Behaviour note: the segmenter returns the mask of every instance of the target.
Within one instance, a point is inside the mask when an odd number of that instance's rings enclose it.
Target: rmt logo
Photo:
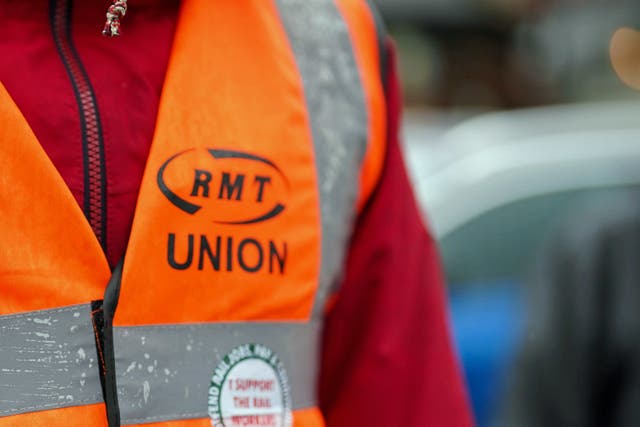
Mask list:
[[[288,192],[289,185],[281,169],[269,159],[242,151],[221,149],[189,149],[173,155],[162,164],[157,174],[157,185],[164,196],[176,207],[188,214],[207,215],[214,223],[239,225],[259,223],[276,217],[285,210],[284,200]]]

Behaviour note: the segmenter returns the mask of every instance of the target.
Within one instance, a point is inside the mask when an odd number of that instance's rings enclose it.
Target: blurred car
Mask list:
[[[508,19],[514,10],[523,9],[527,5],[523,2],[515,2],[511,0],[374,0],[373,2],[388,21],[416,21],[443,24],[491,25],[502,24],[501,20]]]
[[[439,243],[449,289],[453,331],[465,372],[477,421],[480,427],[492,424],[525,321],[524,282],[531,262],[546,236],[571,208],[605,195],[640,187],[640,101],[558,106],[482,115],[464,122],[441,135],[428,129],[413,115],[405,126],[406,141],[405,153],[419,202],[426,212],[432,230]],[[428,134],[434,137],[432,141],[423,140]]]

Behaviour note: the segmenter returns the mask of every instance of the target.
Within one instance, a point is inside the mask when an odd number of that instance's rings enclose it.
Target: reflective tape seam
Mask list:
[[[95,340],[89,303],[61,308],[0,316],[0,417],[37,411],[92,404],[102,402],[102,397]]]
[[[313,310],[314,317],[322,316],[326,298],[340,276],[345,254],[345,250],[354,218],[356,201],[359,188],[359,173],[366,150],[368,137],[368,115],[362,83],[347,25],[333,0],[276,0],[280,15],[291,45],[302,80],[305,98],[308,109],[315,154],[320,198],[320,211],[322,229],[320,282]]]
[[[275,352],[285,366],[292,399],[292,410],[316,406],[315,396],[319,346],[319,323],[258,322],[234,323],[211,323],[176,325],[158,325],[114,328],[116,375],[121,422],[126,425],[148,422],[176,420],[208,417],[208,393],[214,371],[222,359],[235,348],[244,344],[262,344]]]

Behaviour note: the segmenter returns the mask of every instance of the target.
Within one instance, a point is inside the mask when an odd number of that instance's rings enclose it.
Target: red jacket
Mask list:
[[[153,134],[158,104],[179,5],[177,0],[132,0],[120,39],[106,39],[99,34],[107,4],[94,0],[86,0],[72,4],[70,0],[0,0],[0,57],[0,80],[14,99],[90,221],[112,265],[122,256],[128,239],[140,181]],[[400,99],[392,49],[389,44],[390,64],[387,75],[388,147],[381,182],[357,222],[352,238],[342,285],[327,318],[324,336],[319,398],[329,426],[467,426],[472,424],[461,377],[449,338],[441,277],[435,244],[424,228],[404,170],[398,142]],[[81,123],[79,111],[98,106],[91,119]]]

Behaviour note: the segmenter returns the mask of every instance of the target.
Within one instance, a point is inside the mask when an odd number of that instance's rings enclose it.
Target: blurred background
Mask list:
[[[571,223],[582,222],[581,215],[596,205],[613,222],[635,204],[616,201],[633,200],[640,185],[640,92],[634,89],[640,76],[640,36],[629,29],[616,33],[622,27],[640,29],[640,2],[635,0],[375,0],[397,45],[405,105],[404,151],[418,199],[441,250],[446,273],[455,339],[463,364],[478,426],[535,425],[515,418],[505,421],[504,413],[527,412],[517,407],[519,388],[530,388],[520,362],[527,359],[527,340],[536,339],[552,348],[538,348],[541,360],[554,360],[553,351],[561,351],[552,338],[534,336],[540,331],[531,326],[549,316],[568,326],[572,320],[550,312],[549,301],[532,295],[550,295],[549,286],[570,288],[552,270],[531,280],[534,265],[549,263],[549,245],[559,244]],[[573,388],[560,385],[562,378],[546,379],[564,392],[566,396],[549,399],[572,399]],[[570,293],[582,291],[573,286],[566,297],[568,304],[583,304]],[[579,233],[597,235],[596,228],[608,218]],[[570,249],[563,263],[576,263]],[[588,425],[568,422],[560,424],[551,422],[538,425]],[[553,412],[553,403],[535,410]],[[591,394],[584,405],[596,404]],[[594,425],[621,425],[609,421]],[[587,385],[579,379],[574,386]],[[628,339],[640,341],[640,335]]]

